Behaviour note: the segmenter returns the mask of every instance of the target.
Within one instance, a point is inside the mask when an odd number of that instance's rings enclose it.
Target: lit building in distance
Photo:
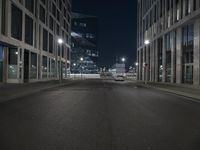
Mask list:
[[[72,31],[71,36],[72,34],[72,41],[71,66],[71,72],[73,73],[77,73],[94,74],[98,73],[98,69],[97,65],[98,57],[99,57],[97,45],[98,41],[97,36],[97,17],[93,16],[85,15],[83,14],[73,13],[72,18]],[[81,61],[80,58],[84,58]]]

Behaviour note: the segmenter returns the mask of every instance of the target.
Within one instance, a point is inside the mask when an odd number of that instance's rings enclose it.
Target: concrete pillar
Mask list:
[[[3,52],[4,50],[4,54],[3,67],[3,82],[5,82],[6,84],[8,77],[8,47],[4,47]]]
[[[176,35],[176,83],[182,83],[182,28],[177,28]]]
[[[198,10],[200,5],[200,3],[199,5],[200,1],[198,0],[196,0],[196,10]]]
[[[141,76],[142,78],[142,54],[141,56],[142,52],[142,49],[140,49],[139,52],[139,63],[138,70],[139,68],[138,77],[139,75],[138,79],[141,80],[142,80]]]
[[[171,83],[174,83],[175,81],[175,75],[176,73],[175,74],[176,68],[176,61],[175,63],[176,57],[176,47],[175,43],[176,45],[175,38],[175,32],[173,32],[175,31],[171,32],[170,36],[171,50]]]
[[[154,59],[155,63],[154,68],[155,66],[154,75],[154,81],[157,82],[158,82],[158,70],[159,72],[158,65],[158,40],[155,40],[155,46],[154,44],[155,50],[155,61]]]
[[[5,11],[6,9],[5,20],[5,32],[8,37],[11,37],[11,11],[12,13],[11,8],[11,1],[10,0],[6,1],[8,0],[4,1],[6,2],[5,6],[6,4],[6,8]]]
[[[150,61],[150,45],[147,45],[146,48],[146,64],[147,62],[146,71],[146,81],[149,81],[150,73],[150,64],[151,66]]]
[[[194,85],[199,85],[200,83],[200,19],[196,19],[198,20],[195,20],[194,25],[194,71],[193,73]]]
[[[172,12],[173,10],[173,17],[172,15],[173,19],[173,25],[176,21],[177,12],[176,5],[176,1],[174,0],[172,1],[173,5]]]
[[[143,53],[141,54],[143,54],[142,58],[143,56],[142,67],[142,80],[144,81],[145,80],[145,76],[146,74],[144,64],[146,60],[146,50],[147,49],[143,48]]]
[[[193,7],[194,9],[194,0],[189,0],[190,6],[189,10],[190,8],[190,13],[194,11]],[[196,6],[195,5],[195,7],[196,7]]]
[[[166,82],[166,52],[165,39],[165,35],[164,34],[163,39],[162,43],[163,41],[162,48],[162,64],[163,68],[162,75],[162,82]]]
[[[182,9],[183,9],[182,11],[183,19],[186,15],[186,1],[184,0],[182,0],[182,5],[183,5]]]
[[[154,64],[155,60],[155,50],[154,45],[155,45],[153,41],[152,43],[151,50],[150,55],[151,53],[151,64],[150,73],[151,75],[150,80],[153,81],[154,81],[154,77],[155,67],[155,62]]]
[[[1,13],[2,9],[2,0],[0,0],[0,35],[2,30],[1,24],[2,26],[2,11]]]

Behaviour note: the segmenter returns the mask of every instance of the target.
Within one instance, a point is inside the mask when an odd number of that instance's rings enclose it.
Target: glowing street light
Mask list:
[[[145,40],[144,44],[147,45],[151,44],[150,43],[150,41],[149,40]]]
[[[124,63],[126,60],[127,59],[123,58],[120,60]]]
[[[63,44],[63,41],[60,37],[58,40],[58,44],[61,44],[59,45]]]
[[[60,76],[59,74],[60,78],[59,76],[60,80],[60,83],[62,83],[62,69],[61,56],[60,58]],[[58,42],[59,45],[62,45],[63,43],[63,41],[60,37],[57,42]]]
[[[136,61],[135,66],[138,66],[140,64],[137,62]]]
[[[83,61],[84,60],[82,56],[80,59],[80,61]]]

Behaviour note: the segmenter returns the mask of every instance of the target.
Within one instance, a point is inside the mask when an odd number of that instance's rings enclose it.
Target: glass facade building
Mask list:
[[[138,0],[138,13],[137,54],[138,62],[139,64],[137,69],[138,71],[138,80],[157,82],[163,82],[183,84],[189,84],[200,85],[200,0]]]
[[[0,3],[0,82],[16,83],[33,82],[51,80],[55,80],[60,78],[59,71],[62,70],[62,76],[63,78],[67,77],[67,70],[69,70],[70,63],[71,41],[71,0],[1,0]],[[63,39],[64,43],[61,47],[57,42],[59,38]]]
[[[72,13],[72,41],[71,66],[71,72],[76,74],[80,73],[89,74],[97,74],[98,72],[98,66],[97,62],[99,57],[98,48],[98,37],[97,26],[98,20],[96,16],[92,16],[83,14],[76,13]],[[81,61],[80,58],[84,58]]]

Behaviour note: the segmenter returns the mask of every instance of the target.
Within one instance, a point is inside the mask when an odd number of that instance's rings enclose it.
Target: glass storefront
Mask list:
[[[171,72],[172,67],[171,60],[171,46],[170,37],[170,33],[165,36],[165,41],[166,55],[166,82],[171,82],[171,76],[172,70]]]
[[[158,81],[161,82],[162,82],[163,74],[163,67],[162,63],[163,57],[163,39],[161,38],[159,39],[158,40],[158,69],[159,67],[158,76]]]
[[[31,51],[31,63],[30,76],[31,79],[37,79],[37,54],[36,53],[32,53]]]
[[[48,73],[47,62],[47,57],[45,56],[43,56],[43,60],[42,63],[43,61],[42,66],[42,78],[46,79],[48,77]]]
[[[183,83],[192,84],[193,84],[193,62],[194,58],[193,54],[194,44],[193,45],[194,37],[194,28],[193,24],[189,25],[188,25],[184,27],[183,26],[182,35],[183,33],[182,38],[182,42],[183,40],[182,47],[183,50],[182,55],[183,56],[182,59],[183,64],[182,68],[183,72],[182,81]]]
[[[18,52],[17,48],[9,48],[8,57],[8,79],[17,79],[17,74],[18,66],[17,64]]]

